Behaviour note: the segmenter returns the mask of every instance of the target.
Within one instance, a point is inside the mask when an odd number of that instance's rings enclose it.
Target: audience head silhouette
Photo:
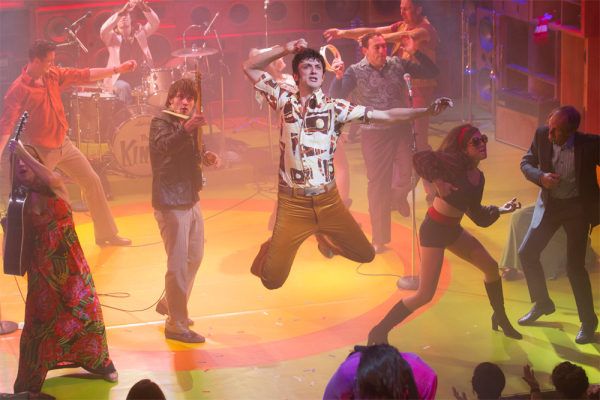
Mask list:
[[[363,350],[357,371],[356,378],[357,392],[360,399],[418,399],[418,393],[412,370],[408,363],[404,359],[395,347],[384,344],[369,347]]]

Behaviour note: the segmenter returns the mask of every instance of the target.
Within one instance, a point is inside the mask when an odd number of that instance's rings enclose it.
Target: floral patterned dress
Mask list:
[[[109,356],[104,323],[101,310],[90,270],[77,237],[69,204],[53,194],[46,195],[47,207],[41,216],[31,211],[26,219],[28,236],[31,246],[30,263],[27,270],[28,276],[28,290],[25,313],[25,323],[21,338],[18,375],[14,385],[15,393],[24,391],[39,392],[50,369],[74,367],[82,367],[92,373],[107,374],[114,372],[115,368]]]

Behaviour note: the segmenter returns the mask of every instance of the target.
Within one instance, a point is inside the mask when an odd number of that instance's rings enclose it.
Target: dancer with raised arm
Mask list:
[[[490,226],[503,214],[512,212],[521,206],[514,198],[501,207],[481,205],[485,181],[483,173],[477,168],[480,162],[487,158],[487,136],[481,134],[476,127],[468,124],[457,126],[451,130],[443,141],[438,151],[418,152],[413,158],[413,166],[420,176],[436,185],[438,193],[427,213],[419,231],[421,262],[419,287],[416,293],[403,299],[393,307],[380,323],[369,332],[368,345],[388,342],[388,334],[392,328],[400,323],[416,310],[431,301],[437,288],[446,249],[473,265],[484,273],[484,282],[490,303],[494,311],[492,318],[492,329],[497,330],[499,325],[506,336],[520,340],[523,336],[513,328],[505,312],[502,285],[497,263],[478,240],[460,226],[460,221],[465,214],[479,226],[484,227]]]
[[[261,278],[264,286],[270,289],[280,288],[287,279],[298,248],[311,234],[316,234],[322,251],[340,255],[357,262],[371,262],[375,255],[373,248],[350,213],[343,204],[336,186],[333,159],[341,129],[346,122],[366,124],[373,122],[395,124],[424,116],[438,114],[450,104],[449,99],[440,99],[428,108],[412,109],[398,108],[380,112],[371,108],[352,104],[344,100],[330,98],[322,93],[321,87],[325,70],[325,60],[315,49],[308,49],[304,38],[287,43],[285,46],[256,55],[243,64],[244,71],[257,89],[265,94],[270,106],[277,111],[277,118],[281,124],[280,145],[281,153],[279,175],[278,213],[272,238],[263,244],[251,268],[252,273]],[[272,62],[288,54],[295,54],[292,64],[294,78],[298,87],[298,92],[294,94],[281,88],[271,76],[263,70]]]

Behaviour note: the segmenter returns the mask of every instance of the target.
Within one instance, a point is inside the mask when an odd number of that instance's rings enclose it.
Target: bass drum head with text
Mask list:
[[[114,132],[112,139],[109,144],[117,162],[125,172],[138,177],[152,176],[149,151],[149,134],[151,121],[155,116],[159,115],[160,111],[153,107],[145,105],[139,106],[130,106],[120,109],[112,118],[112,128],[110,131]]]

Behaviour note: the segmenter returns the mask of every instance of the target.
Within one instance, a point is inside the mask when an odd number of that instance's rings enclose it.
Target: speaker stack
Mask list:
[[[369,3],[365,1],[343,0],[326,0],[324,1],[304,1],[305,11],[305,28],[308,30],[324,30],[332,28],[344,29],[350,27],[350,22],[357,17],[364,18],[368,15],[366,8]]]
[[[497,14],[494,16],[493,12],[482,8],[478,8],[476,13],[477,17],[477,24],[476,47],[474,63],[477,73],[474,77],[476,82],[475,89],[476,102],[484,109],[488,111],[492,111],[492,85],[496,84],[496,89],[500,89],[500,80],[491,78],[492,70],[498,78],[500,65],[499,59],[500,45],[504,43],[503,36],[504,19],[502,15]],[[494,35],[496,42],[496,54],[494,54]],[[494,17],[496,20],[494,33]],[[492,61],[494,64],[492,68]]]
[[[368,2],[368,26],[374,26],[388,24],[390,25],[402,19],[400,11],[400,1],[392,0],[372,0]]]

